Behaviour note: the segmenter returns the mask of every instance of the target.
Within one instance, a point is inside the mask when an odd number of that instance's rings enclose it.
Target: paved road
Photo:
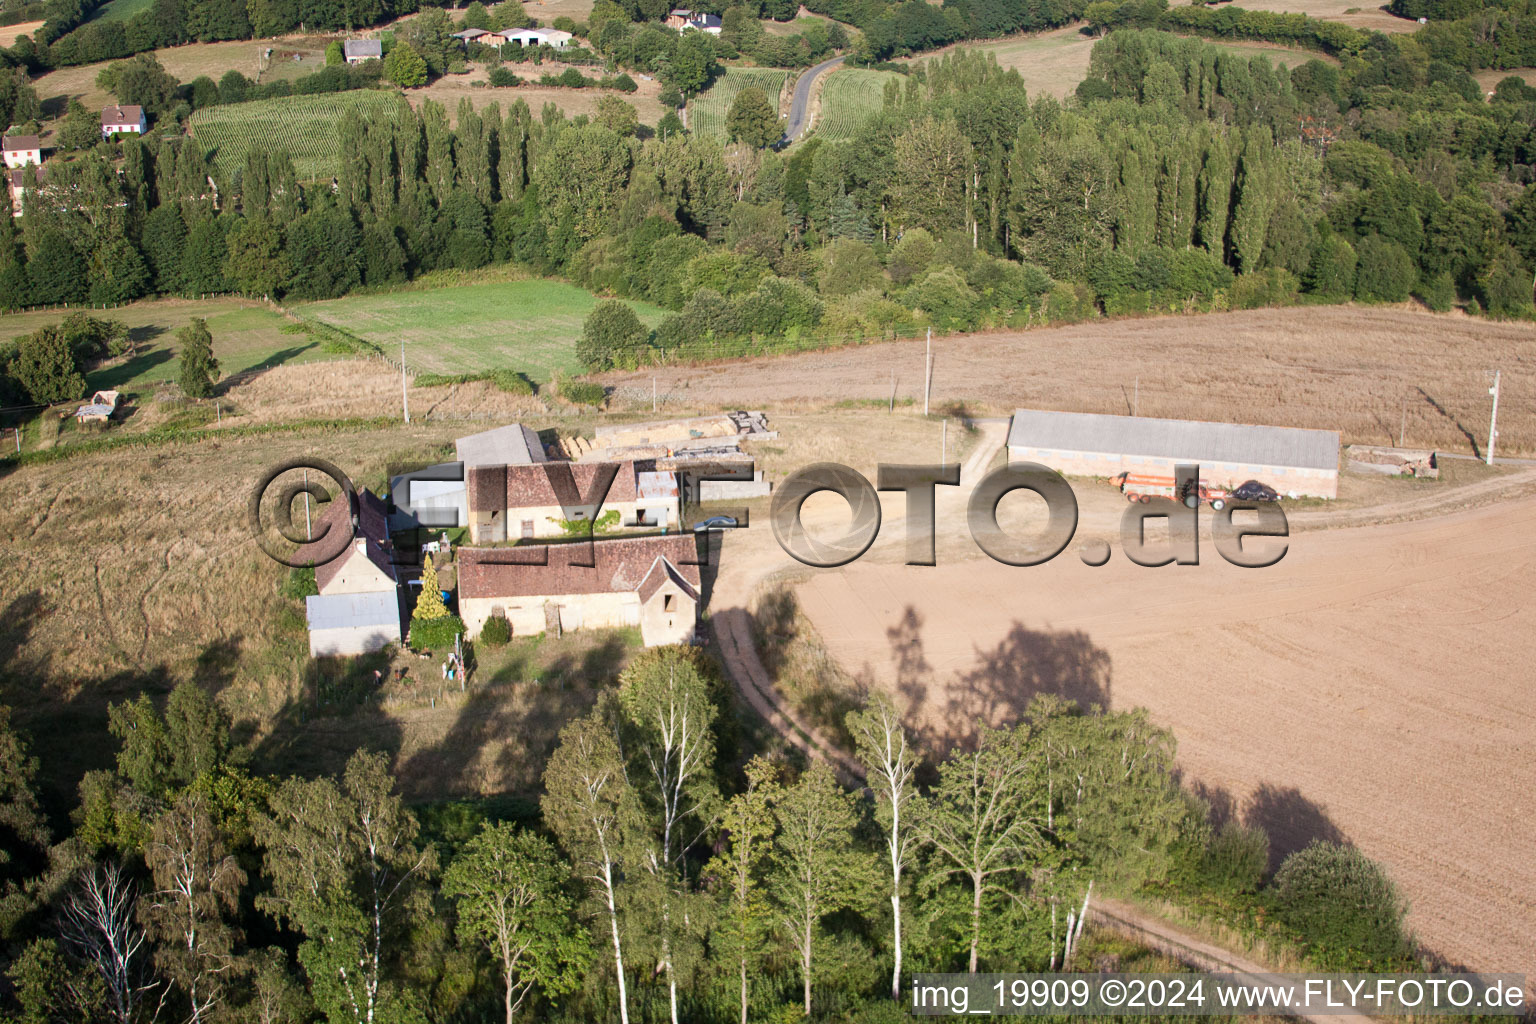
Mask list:
[[[796,82],[790,111],[786,123],[786,131],[779,144],[785,145],[796,140],[805,128],[812,86],[817,78],[843,63],[847,57],[836,57],[814,66],[801,74]]]

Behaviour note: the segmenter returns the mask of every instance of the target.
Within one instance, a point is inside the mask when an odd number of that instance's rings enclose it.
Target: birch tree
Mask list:
[[[856,755],[866,769],[866,780],[875,797],[877,820],[884,834],[885,851],[890,868],[893,941],[892,999],[899,999],[903,958],[902,903],[903,874],[918,845],[917,819],[922,809],[921,796],[912,777],[920,760],[911,747],[896,707],[884,694],[874,694],[863,710],[849,713],[846,722],[856,744]]]
[[[604,909],[611,933],[621,1024],[628,1024],[629,1018],[617,886],[628,861],[634,831],[638,826],[639,811],[636,796],[625,775],[622,753],[600,708],[592,714],[568,725],[561,732],[560,743],[546,766],[541,807],[544,819],[574,862],[576,872],[591,888]]]
[[[854,798],[839,786],[831,769],[820,762],[807,769],[796,784],[782,791],[773,805],[777,833],[774,843],[771,891],[781,924],[799,962],[804,1014],[811,1015],[815,952],[824,917],[860,903],[860,892],[873,881],[867,858],[853,846],[853,831],[858,816]]]
[[[529,993],[536,984],[552,997],[575,988],[591,952],[584,933],[569,929],[571,902],[561,887],[568,874],[552,845],[546,839],[504,823],[485,826],[458,854],[444,876],[443,894],[456,902],[460,938],[483,943],[496,960],[502,972],[505,1020],[509,1024]]]
[[[1018,880],[1044,848],[1043,822],[1037,820],[1028,801],[1033,765],[1028,746],[1028,726],[1012,730],[983,729],[974,751],[957,751],[939,767],[939,778],[926,819],[925,837],[935,850],[928,886],[953,878],[962,880],[970,889],[968,972],[977,973],[985,907],[989,896],[1013,899]]]
[[[645,866],[657,882],[660,899],[661,969],[667,974],[671,1024],[679,1024],[677,973],[674,962],[676,904],[685,885],[683,859],[713,818],[713,805],[720,799],[712,777],[715,749],[712,729],[717,710],[708,698],[708,684],[699,667],[696,653],[685,648],[666,647],[644,654],[622,674],[619,699],[633,734],[633,757],[640,763],[636,787],[654,833],[644,856]]]
[[[227,980],[234,971],[233,947],[238,933],[229,920],[238,916],[240,894],[247,876],[227,850],[204,797],[188,792],[156,820],[144,854],[154,879],[154,891],[141,909],[148,932],[162,943],[155,960],[165,975],[181,989],[188,1001],[190,1022],[199,1024],[216,1014],[225,997]]]
[[[137,888],[119,864],[92,864],[81,871],[76,885],[63,902],[60,929],[67,949],[92,966],[103,984],[107,1011],[118,1024],[133,1024],[149,996],[158,988],[163,1002],[164,992],[149,970],[145,933],[136,923]]]
[[[764,888],[764,876],[774,831],[772,804],[778,792],[777,767],[759,757],[745,766],[746,788],[727,804],[721,816],[722,832],[729,845],[706,866],[706,875],[723,880],[726,908],[721,927],[728,953],[734,957],[738,966],[740,1024],[747,1024],[749,1013],[749,975],[759,961],[773,914]]]
[[[1152,724],[1144,709],[1122,712],[1081,711],[1073,702],[1042,696],[1032,703],[1027,713],[1036,733],[1044,827],[1053,838],[1057,850],[1041,879],[1052,909],[1052,969],[1066,968],[1088,910],[1096,879],[1131,887],[1163,870],[1185,808],[1171,773],[1176,758],[1173,734]],[[1057,905],[1064,903],[1069,909],[1059,959],[1056,946]]]
[[[269,813],[256,822],[256,840],[265,850],[265,873],[272,882],[272,894],[258,899],[256,905],[306,936],[299,951],[316,1003],[330,1021],[372,1022],[393,1019],[403,1013],[410,997],[388,975],[390,961],[408,942],[410,931],[430,914],[429,882],[438,867],[433,847],[416,845],[417,821],[394,792],[385,755],[359,751],[349,760],[339,787],[332,779],[289,779],[271,796]]]

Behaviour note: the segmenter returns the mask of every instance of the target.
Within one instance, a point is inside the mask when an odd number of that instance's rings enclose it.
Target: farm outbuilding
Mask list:
[[[1067,475],[1109,477],[1125,472],[1169,471],[1179,464],[1199,464],[1202,481],[1230,488],[1254,479],[1285,495],[1337,497],[1340,437],[1336,431],[1111,415],[1028,410],[1015,411],[1008,436],[1009,461],[1038,463]]]
[[[306,598],[306,607],[311,657],[365,654],[401,642],[401,615],[397,593],[392,589],[387,591],[312,595]]]

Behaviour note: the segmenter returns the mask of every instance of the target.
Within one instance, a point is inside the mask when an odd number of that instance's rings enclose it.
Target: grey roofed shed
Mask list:
[[[1222,463],[1338,471],[1339,434],[1333,431],[1240,424],[1020,409],[1014,413],[1008,437],[1008,447],[1153,457],[1206,464]]]
[[[520,424],[514,423],[506,426],[459,438],[455,442],[457,461],[463,464],[466,473],[472,467],[486,465],[523,465],[546,462],[543,445],[534,431]]]
[[[313,595],[306,597],[306,610],[309,627],[311,631],[363,627],[394,627],[397,639],[400,622],[400,609],[397,591],[391,589],[387,591],[349,594]]]
[[[343,41],[343,48],[344,56],[348,58],[377,58],[382,56],[382,41],[377,39],[361,39]]]

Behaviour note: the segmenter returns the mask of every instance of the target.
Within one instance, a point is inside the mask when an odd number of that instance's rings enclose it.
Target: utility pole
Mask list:
[[[1488,392],[1493,398],[1488,439],[1486,463],[1493,466],[1495,442],[1497,436],[1496,423],[1501,381],[1501,372],[1495,369],[1493,383]]]
[[[402,392],[402,407],[404,423],[409,424],[410,420],[408,407],[407,386],[405,359],[405,343],[403,338],[401,344],[401,370]]]
[[[932,356],[931,347],[931,327],[928,327],[926,338],[925,367],[924,402],[923,414],[926,418],[929,413],[929,398],[931,387]]]
[[[306,523],[306,537],[309,542],[313,540],[310,505],[310,495],[308,491],[308,475],[307,468],[304,472],[304,484]]]
[[[896,380],[893,368],[891,374],[891,393],[888,412],[893,414],[894,410],[894,401],[896,394]]]
[[[657,412],[657,380],[656,375],[653,374],[653,413]]]

